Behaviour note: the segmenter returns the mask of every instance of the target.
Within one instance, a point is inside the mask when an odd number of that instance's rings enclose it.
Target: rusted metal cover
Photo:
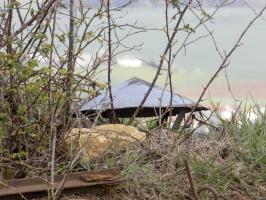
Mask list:
[[[136,77],[135,77],[117,86],[112,87],[114,109],[118,117],[131,117],[135,110],[140,104],[150,86],[150,83]],[[154,116],[158,115],[159,108],[165,109],[170,107],[170,101],[171,93],[169,90],[165,90],[155,85],[152,90],[149,96],[144,104],[142,109],[138,117],[147,117]],[[107,117],[109,112],[111,111],[111,105],[108,90],[104,90],[100,95],[89,101],[84,104],[81,108],[81,112],[85,114],[90,115],[98,112],[102,112],[102,116]],[[173,94],[172,104],[173,114],[177,114],[182,111],[189,112],[195,104],[194,102],[182,96],[177,94]],[[209,110],[202,106],[198,106],[195,111],[204,110]]]
[[[85,172],[72,173],[67,176],[67,179],[62,189],[80,189],[95,186],[104,186],[109,185],[107,186],[117,185],[123,182],[123,179],[120,171],[116,169],[107,169],[109,170],[104,170]],[[49,182],[39,177],[33,177],[35,178],[15,179],[7,180],[0,182],[0,199],[17,199],[16,196],[26,195],[31,194],[36,194],[46,192],[50,189],[51,186]],[[55,181],[54,185],[56,190],[58,188],[64,176],[60,175],[55,177]]]

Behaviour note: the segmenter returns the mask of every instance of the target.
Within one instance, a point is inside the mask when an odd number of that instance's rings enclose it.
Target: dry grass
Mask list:
[[[266,136],[263,128],[259,130],[263,131],[257,135],[251,132],[243,133],[243,130],[238,130],[246,140],[245,147],[243,141],[237,141],[235,137],[240,137],[239,135],[229,134],[219,138],[214,138],[203,140],[190,138],[181,144],[173,149],[172,146],[177,137],[181,140],[176,133],[163,130],[155,131],[144,143],[130,147],[123,156],[123,163],[124,175],[128,181],[128,185],[127,189],[138,199],[192,199],[192,195],[191,190],[183,163],[184,159],[188,160],[196,186],[198,190],[204,187],[209,187],[217,192],[220,199],[266,199],[266,189],[265,158],[266,152],[262,149],[262,145],[254,146],[252,142],[248,143],[248,140],[252,140],[259,136],[262,143],[266,144]],[[213,194],[208,190],[200,194],[200,199],[213,199]],[[243,148],[254,154],[256,160],[247,160],[250,156],[243,154]],[[230,127],[226,129],[231,132]],[[257,150],[257,154],[253,151]]]
[[[266,127],[265,120],[253,124],[241,119],[243,124],[239,127],[239,121],[225,124],[225,133],[219,136],[219,138],[211,137],[207,139],[196,139],[192,137],[186,140],[181,145],[175,145],[184,139],[178,133],[172,132],[162,129],[158,129],[151,132],[144,142],[130,145],[127,150],[113,153],[109,152],[97,161],[90,163],[91,169],[117,167],[121,169],[126,180],[126,184],[116,189],[68,195],[64,196],[62,200],[79,199],[81,200],[102,199],[158,200],[165,199],[194,199],[184,164],[184,160],[188,161],[196,190],[208,189],[199,194],[199,199],[215,199],[213,193],[217,194],[220,199],[245,200],[266,200]]]

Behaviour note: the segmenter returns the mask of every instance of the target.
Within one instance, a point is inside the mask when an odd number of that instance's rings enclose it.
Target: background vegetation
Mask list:
[[[138,27],[137,24],[119,24],[117,14],[133,2],[129,1],[120,7],[112,7],[109,0],[101,1],[99,7],[93,9],[83,6],[82,1],[69,0],[69,7],[65,8],[60,0],[41,0],[31,1],[3,0],[0,7],[0,103],[1,173],[3,178],[21,178],[27,176],[55,175],[81,169],[77,159],[69,156],[63,138],[66,131],[73,127],[89,127],[97,125],[97,119],[93,125],[83,116],[79,112],[80,106],[84,99],[88,100],[95,96],[102,90],[108,88],[110,99],[112,99],[112,79],[111,75],[113,60],[118,54],[129,51],[135,51],[142,46],[137,43],[128,47],[126,39],[144,31],[150,31],[142,27]],[[153,133],[143,145],[129,147],[118,163],[113,157],[104,159],[109,167],[117,166],[122,168],[129,184],[126,190],[132,198],[159,199],[189,198],[194,195],[190,192],[191,186],[187,180],[187,175],[192,174],[195,179],[196,185],[202,185],[213,188],[215,192],[207,188],[212,195],[218,194],[228,199],[237,191],[239,196],[243,193],[252,199],[262,199],[265,195],[266,153],[265,116],[253,125],[243,117],[229,123],[225,125],[226,133],[222,138],[201,142],[190,138],[190,134],[185,135],[161,130]],[[160,30],[165,34],[166,40],[165,48],[160,57],[155,76],[149,90],[132,118],[127,121],[128,125],[132,123],[149,95],[164,67],[168,73],[164,85],[173,93],[171,74],[173,61],[180,52],[199,39],[189,40],[199,27],[205,28],[221,58],[221,63],[205,87],[196,104],[197,105],[202,101],[207,89],[219,74],[227,68],[231,57],[241,43],[244,35],[265,10],[266,6],[256,13],[237,40],[228,51],[223,52],[219,48],[212,33],[205,22],[211,21],[219,10],[232,2],[226,0],[221,2],[212,13],[207,13],[199,1],[173,1],[164,1],[165,11],[165,26]],[[94,48],[95,50],[90,63],[80,72],[81,56],[87,48]],[[99,83],[95,77],[99,71],[99,66],[104,66],[108,83]],[[193,26],[185,22],[188,14],[196,16],[197,24]],[[191,171],[184,167],[184,159],[189,164]],[[57,198],[56,193],[52,187],[51,198]],[[169,14],[169,9],[175,10],[174,14]],[[177,37],[182,33],[182,41]],[[187,120],[192,117],[192,111]],[[68,20],[63,22],[62,17]],[[53,177],[50,181],[53,185]]]

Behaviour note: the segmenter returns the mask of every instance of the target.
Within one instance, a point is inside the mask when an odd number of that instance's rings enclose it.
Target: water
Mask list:
[[[227,74],[232,92],[236,99],[244,99],[252,97],[258,100],[266,100],[266,95],[265,91],[266,83],[266,58],[265,54],[266,50],[266,39],[265,35],[266,31],[266,21],[259,19],[249,31],[245,37],[242,44],[233,55],[230,60],[230,64],[227,70]],[[206,37],[187,47],[186,52],[182,51],[175,60],[173,68],[173,80],[175,91],[180,92],[192,98],[196,98],[202,90],[202,88],[221,64],[221,60],[216,51],[210,37]],[[215,38],[220,50],[228,52],[233,46],[244,29],[254,16],[253,12],[244,8],[228,8],[220,11],[216,16],[214,22],[209,24],[210,30],[214,31]],[[165,35],[159,31],[150,31],[144,33],[138,34],[128,41],[129,44],[139,43],[143,42],[142,50],[136,52],[132,52],[136,57],[148,61],[158,62],[166,44]],[[164,24],[164,16],[163,9],[159,8],[146,9],[134,8],[128,9],[128,14],[122,21],[132,21],[137,20],[140,26],[145,26],[149,28],[161,28]],[[114,83],[118,83],[131,77],[138,76],[147,80],[152,79],[156,69],[145,66],[140,68],[128,69],[122,68],[118,66],[113,66],[113,76]],[[233,98],[229,91],[224,71],[220,76],[216,79],[212,89],[208,91],[206,97],[210,96],[216,99],[224,98],[228,100]],[[196,38],[206,34],[205,29],[199,29],[192,37]],[[191,23],[195,25],[195,19],[189,15],[186,19]],[[159,84],[163,85],[165,77],[162,76],[159,80]],[[183,37],[179,35],[177,40],[181,42]],[[209,12],[213,11],[210,8]]]
[[[265,90],[266,84],[266,58],[265,54],[266,50],[266,21],[260,18],[249,31],[242,42],[244,43],[239,47],[230,60],[230,64],[227,70],[227,77],[230,83],[231,92],[228,91],[228,87],[224,72],[216,79],[211,89],[207,91],[205,98],[211,97],[217,100],[222,99],[226,101],[231,101],[233,92],[236,99],[244,99],[252,97],[259,101],[266,102],[266,94]],[[192,99],[196,99],[202,91],[202,89],[221,63],[221,60],[217,53],[210,37],[205,37],[190,45],[177,56],[173,66],[173,71],[172,75],[174,90],[178,93],[182,94]],[[166,38],[164,33],[159,30],[150,30],[150,31],[139,33],[130,37],[124,42],[127,46],[139,44],[143,44],[138,51],[127,52],[116,57],[113,62],[112,81],[115,85],[135,76],[151,82],[157,69],[147,65],[147,63],[157,64],[166,45]],[[218,12],[212,23],[208,23],[209,29],[213,32],[220,50],[227,52],[232,48],[241,33],[254,16],[253,12],[246,8],[226,8]],[[116,22],[120,24],[126,23],[131,24],[136,23],[138,27],[145,27],[149,29],[162,29],[165,23],[164,18],[164,9],[159,7],[134,7],[125,9],[122,13],[115,14]],[[93,44],[88,46],[83,53],[82,58],[77,61],[83,68],[88,65],[98,49],[99,45]],[[108,73],[104,64],[99,70],[104,70],[95,77],[101,81],[106,82]],[[62,29],[67,30],[68,17],[60,14],[58,23]],[[192,35],[191,41],[207,34],[205,28],[201,28]],[[129,67],[125,67],[125,59],[120,62],[115,61],[125,58],[137,58],[130,63],[138,63],[136,67],[129,64]],[[185,17],[186,23],[189,23],[193,27],[198,21],[190,14]],[[177,46],[173,49],[175,50],[181,45],[185,35],[181,33],[177,35]],[[162,75],[159,77],[158,84],[162,86],[165,81],[165,71],[162,71]],[[61,53],[67,50],[58,44],[56,44]],[[100,54],[104,54],[107,49],[106,45],[101,49]],[[92,30],[96,29],[99,22],[94,22]],[[82,71],[83,69],[77,65],[75,71]],[[118,32],[119,36],[125,34],[125,32]],[[207,12],[211,13],[214,9],[208,9]],[[138,60],[142,60],[142,64],[140,65]],[[63,8],[61,12],[67,12]]]

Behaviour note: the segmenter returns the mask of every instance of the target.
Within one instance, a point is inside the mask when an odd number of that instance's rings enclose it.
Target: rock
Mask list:
[[[15,166],[11,166],[11,164],[8,165],[10,166],[2,166],[1,169],[0,176],[0,180],[13,179],[17,179],[24,178],[26,175],[24,171],[22,170],[25,170],[21,167]]]
[[[102,155],[109,150],[114,151],[118,151],[124,149],[131,143],[144,141],[146,137],[145,133],[138,131],[135,127],[118,124],[110,124],[106,125],[97,126],[93,129],[85,128],[74,128],[68,131],[65,136],[65,140],[69,150],[73,157],[81,148],[81,154],[82,152],[81,158],[82,162],[87,162],[96,158]]]

